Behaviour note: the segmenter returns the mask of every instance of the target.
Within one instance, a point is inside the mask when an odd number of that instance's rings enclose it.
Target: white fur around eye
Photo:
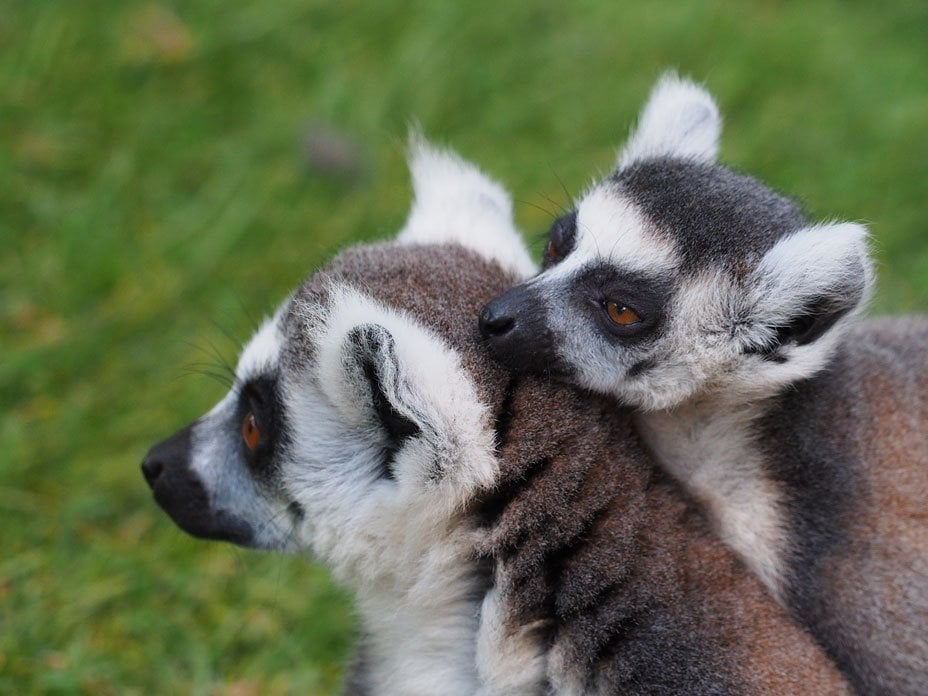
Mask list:
[[[638,209],[628,200],[616,195],[609,180],[591,189],[577,204],[577,228],[576,247],[564,261],[545,273],[552,277],[571,275],[592,262],[607,261],[619,270],[654,275],[670,272],[678,262],[677,255],[669,241],[654,233]]]
[[[282,317],[289,303],[285,302],[278,308],[273,318],[266,319],[243,349],[236,367],[236,377],[239,382],[244,382],[253,376],[273,370],[278,363],[282,346],[284,341],[281,331]]]

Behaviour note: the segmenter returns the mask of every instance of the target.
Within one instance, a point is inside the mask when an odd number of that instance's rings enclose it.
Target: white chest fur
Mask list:
[[[358,593],[358,605],[367,638],[365,656],[369,662],[364,670],[371,693],[410,696],[426,696],[439,692],[450,695],[472,696],[480,687],[476,664],[476,641],[483,581],[472,562],[470,549],[459,536],[448,540],[448,547],[425,551],[415,577],[386,580],[382,586],[369,587]]]
[[[645,443],[662,467],[679,481],[687,491],[702,505],[723,541],[736,552],[775,596],[782,601],[786,532],[783,493],[765,473],[759,452],[750,437],[751,423],[757,415],[756,409],[742,405],[734,406],[703,402],[679,405],[675,409],[635,414],[635,422]]]

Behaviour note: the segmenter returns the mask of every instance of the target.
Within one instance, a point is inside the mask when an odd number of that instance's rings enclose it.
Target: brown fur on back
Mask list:
[[[863,693],[928,694],[928,320],[917,318],[868,320],[851,331],[828,370],[783,395],[761,424],[758,441],[764,444],[772,475],[779,479],[790,494],[794,521],[789,603]]]
[[[483,552],[502,565],[500,589],[512,628],[540,621],[546,625],[551,648],[549,672],[560,682],[582,685],[593,693],[636,694],[728,694],[851,693],[835,669],[808,635],[795,625],[727,548],[715,538],[696,506],[648,460],[625,414],[617,413],[613,405],[573,389],[538,379],[524,379],[512,395],[500,452],[504,470],[500,490],[486,502],[490,517],[490,536]]]
[[[612,406],[571,387],[532,379],[515,382],[491,360],[481,342],[474,319],[483,303],[513,284],[514,278],[472,253],[456,246],[364,246],[344,252],[300,289],[300,294],[323,297],[330,282],[345,282],[389,306],[409,313],[455,347],[473,378],[482,400],[496,413],[501,474],[498,487],[473,504],[471,512],[487,533],[477,553],[499,567],[496,577],[509,630],[541,621],[550,642],[548,673],[555,682],[582,684],[587,692],[614,694],[845,694],[850,692],[835,668],[801,628],[795,625],[726,547],[715,539],[695,506],[652,465],[631,429],[629,417]],[[311,350],[294,339],[295,350]]]

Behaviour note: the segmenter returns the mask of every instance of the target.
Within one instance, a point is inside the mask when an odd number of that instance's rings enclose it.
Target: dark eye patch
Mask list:
[[[558,263],[568,256],[575,246],[576,242],[577,222],[577,214],[575,210],[556,219],[548,232],[548,241],[544,251],[543,260],[543,268],[548,268]]]
[[[236,426],[241,423],[245,416],[250,412],[254,414],[256,424],[261,433],[260,443],[252,450],[242,442],[242,449],[247,463],[256,477],[271,480],[276,469],[274,465],[274,456],[280,444],[283,431],[283,411],[279,395],[278,376],[275,372],[254,377],[243,384],[240,391]]]
[[[579,311],[587,312],[595,323],[602,328],[602,333],[611,340],[625,342],[642,340],[655,335],[661,328],[666,308],[672,294],[673,286],[672,281],[643,274],[619,270],[604,263],[583,270],[573,284],[573,297]],[[611,302],[630,309],[641,318],[639,322],[626,326],[619,325],[609,319],[606,307]]]

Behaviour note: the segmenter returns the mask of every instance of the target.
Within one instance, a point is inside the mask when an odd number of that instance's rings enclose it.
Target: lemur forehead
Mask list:
[[[670,242],[680,257],[684,270],[704,268],[708,264],[735,267],[754,263],[781,238],[804,227],[807,223],[798,206],[791,200],[773,191],[752,177],[738,173],[717,164],[670,158],[658,158],[638,162],[615,173],[611,179],[621,197],[629,201],[651,225],[657,234]]]
[[[413,318],[462,352],[464,361],[474,372],[483,374],[487,383],[504,383],[501,370],[489,357],[482,345],[475,318],[483,305],[519,281],[515,274],[457,244],[405,244],[385,243],[354,247],[343,251],[327,266],[307,279],[295,294],[288,313],[287,362],[294,365],[304,364],[315,357],[317,335],[326,311],[333,304],[328,300],[334,286],[344,286],[359,290],[384,307],[394,308]]]
[[[605,260],[626,270],[647,275],[658,274],[671,270],[678,264],[677,255],[672,245],[665,236],[658,233],[653,224],[646,219],[631,201],[617,194],[615,185],[608,180],[593,188],[578,204],[577,215],[576,240],[574,250],[555,270],[563,267],[563,273],[571,273],[591,259]]]
[[[328,266],[308,279],[298,291],[294,300],[295,306],[318,304],[327,291],[325,286],[335,283],[358,288],[385,305],[402,309],[423,321],[455,345],[465,345],[474,340],[475,323],[466,319],[476,316],[484,304],[519,281],[518,277],[472,251],[456,244],[401,244],[386,243],[350,248],[338,255]]]

